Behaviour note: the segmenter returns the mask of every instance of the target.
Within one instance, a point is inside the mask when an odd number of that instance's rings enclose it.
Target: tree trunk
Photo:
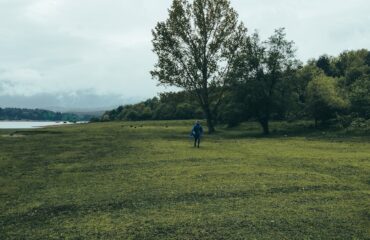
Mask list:
[[[212,114],[210,110],[206,107],[205,111],[204,111],[206,116],[208,131],[209,134],[211,134],[215,132],[214,122]]]
[[[263,133],[264,135],[268,135],[270,134],[269,127],[269,123],[268,119],[260,119],[259,121],[263,129]]]
[[[196,96],[206,118],[208,130],[208,133],[211,134],[215,132],[214,122],[213,115],[208,102],[208,95],[204,95],[207,97],[202,96],[197,90],[196,95]]]
[[[215,132],[214,124],[212,119],[207,118],[208,133],[211,134]]]

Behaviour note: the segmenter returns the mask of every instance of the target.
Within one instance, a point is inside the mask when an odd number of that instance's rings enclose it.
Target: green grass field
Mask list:
[[[20,131],[0,130],[0,239],[370,239],[370,138],[365,136],[353,136],[335,132],[300,131],[300,125],[290,126],[276,122],[272,127],[274,134],[267,139],[259,135],[260,130],[256,124],[250,123],[234,129],[219,128],[217,134],[204,137],[200,149],[193,149],[189,136],[192,121],[168,121],[170,122],[102,123]]]

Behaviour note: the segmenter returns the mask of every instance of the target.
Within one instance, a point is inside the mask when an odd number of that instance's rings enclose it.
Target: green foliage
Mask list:
[[[258,34],[256,33],[244,43],[243,55],[242,53],[235,63],[235,71],[232,76],[236,82],[234,84],[234,91],[239,92],[235,95],[242,97],[236,101],[245,104],[245,110],[249,112],[254,117],[259,121],[265,134],[269,134],[269,128],[268,124],[274,114],[284,118],[291,102],[291,91],[293,76],[299,64],[295,57],[295,50],[293,46],[293,42],[287,41],[284,29],[277,29],[274,34],[267,41],[261,42]]]
[[[160,94],[160,98],[156,97],[137,104],[131,105],[121,106],[116,109],[107,112],[101,117],[101,121],[110,121],[119,120],[130,121],[153,120],[165,120],[186,119],[203,118],[203,114],[201,109],[199,109],[197,102],[193,99],[193,95],[187,92],[171,92]]]
[[[334,78],[322,75],[315,78],[309,82],[307,89],[307,106],[308,110],[312,115],[315,119],[316,125],[319,120],[325,123],[330,119],[335,117],[339,113],[346,109],[348,105],[347,101],[340,95],[337,85]]]
[[[337,57],[332,59],[336,66],[336,71],[338,72],[337,76],[345,76],[347,80],[346,85],[350,84],[358,78],[365,74],[368,74],[368,64],[366,63],[366,59],[369,53],[369,51],[365,49],[360,49],[362,50],[352,51],[346,51],[342,53]]]
[[[305,108],[307,100],[307,87],[309,82],[325,73],[312,62],[309,62],[301,68],[297,70],[293,79],[291,88],[292,100],[290,104],[290,108],[288,113],[291,119],[295,120],[302,119],[306,116]]]
[[[158,80],[160,84],[173,86],[177,86],[194,94],[205,115],[210,133],[214,131],[214,126],[213,122],[222,94],[212,94],[212,90],[219,88],[223,89],[228,79],[227,76],[230,70],[230,66],[240,50],[240,42],[245,36],[246,30],[242,23],[238,23],[237,14],[231,7],[229,0],[195,0],[191,1],[185,0],[174,0],[172,6],[169,11],[169,18],[164,22],[159,22],[153,31],[153,42],[154,51],[158,57],[158,61],[153,71],[151,72],[152,76]]]
[[[91,124],[13,132],[0,130],[0,239],[164,239],[368,239],[370,208],[369,204],[370,148],[369,137],[346,136],[340,132],[307,130],[304,123],[271,122],[271,128],[277,131],[270,138],[252,137],[261,131],[256,123],[247,123],[232,129],[219,128],[216,135],[206,135],[200,149],[193,149],[188,137],[193,121],[157,121],[153,122],[119,122]],[[304,129],[304,136],[296,135]]]
[[[362,49],[363,50],[345,52],[340,55],[337,60],[337,65],[340,70],[341,76],[342,76],[341,80],[342,87],[349,97],[351,104],[351,112],[353,116],[370,119],[370,67],[368,63],[368,57],[370,53],[368,50]]]
[[[238,125],[245,119],[243,113],[244,115],[243,109],[244,105],[236,103],[236,102],[231,101],[225,103],[220,106],[220,112],[219,110],[218,120],[222,123],[227,123],[228,127],[234,127]]]
[[[175,119],[175,114],[176,110],[175,106],[171,104],[161,103],[156,107],[155,112],[154,119],[163,120],[170,120],[171,118]]]
[[[335,64],[335,60],[334,58],[327,55],[321,55],[316,62],[316,66],[322,70],[327,76],[331,76],[332,77],[337,76],[337,70]]]
[[[369,76],[357,80],[351,87],[350,89],[349,98],[351,102],[351,106],[352,112],[356,114],[357,116],[365,118],[370,119],[370,75],[367,75]]]
[[[175,114],[178,119],[189,119],[190,116],[190,120],[191,119],[195,118],[194,106],[193,106],[189,103],[188,103],[184,102],[186,103],[181,103],[177,105],[176,109]]]

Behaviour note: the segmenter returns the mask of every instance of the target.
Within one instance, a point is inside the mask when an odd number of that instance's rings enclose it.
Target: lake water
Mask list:
[[[0,121],[0,129],[26,129],[39,128],[56,125],[65,125],[74,124],[72,123],[66,122],[68,123],[60,122],[56,122],[38,121]]]

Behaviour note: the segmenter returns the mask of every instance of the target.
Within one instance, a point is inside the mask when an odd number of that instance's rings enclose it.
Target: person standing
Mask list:
[[[200,140],[203,134],[203,130],[202,126],[201,126],[199,121],[196,121],[195,125],[193,126],[191,134],[194,138],[194,147],[198,146],[197,147],[199,148],[200,146]]]

